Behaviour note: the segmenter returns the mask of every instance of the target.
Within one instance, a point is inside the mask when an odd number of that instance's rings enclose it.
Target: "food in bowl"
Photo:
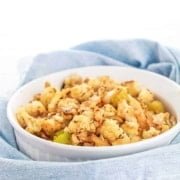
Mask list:
[[[41,77],[30,82],[26,84],[16,91],[9,101],[7,107],[7,113],[8,119],[13,128],[19,150],[34,160],[47,161],[59,161],[63,162],[68,161],[80,161],[91,160],[114,157],[140,152],[163,146],[170,144],[180,131],[180,113],[179,109],[180,105],[180,86],[174,82],[169,79],[154,73],[134,68],[114,66],[90,66],[88,67],[83,67],[70,69],[58,72]],[[154,99],[162,101],[165,106],[165,112],[168,111],[175,117],[175,121],[173,126],[169,130],[154,137],[132,143],[110,146],[91,146],[69,145],[58,143],[54,143],[51,138],[49,141],[44,138],[40,138],[36,135],[34,135],[23,129],[19,124],[16,117],[17,111],[20,107],[25,106],[29,101],[33,99],[34,95],[42,92],[44,85],[46,81],[50,82],[56,89],[60,89],[65,79],[71,74],[77,74],[77,73],[83,77],[88,77],[95,78],[101,76],[107,75],[116,81],[121,82],[133,80],[137,82],[151,91],[156,95]],[[35,97],[38,99],[38,96]]]
[[[31,133],[41,138],[58,143],[75,145],[80,146],[109,146],[132,143],[156,136],[168,130],[176,124],[176,119],[168,110],[164,103],[159,99],[149,90],[134,80],[121,82],[114,80],[108,76],[101,76],[94,78],[84,78],[76,74],[74,74],[65,78],[62,88],[54,88],[49,82],[45,83],[45,87],[43,91],[35,95],[33,99],[28,103],[18,108],[16,115],[18,121],[22,128]]]

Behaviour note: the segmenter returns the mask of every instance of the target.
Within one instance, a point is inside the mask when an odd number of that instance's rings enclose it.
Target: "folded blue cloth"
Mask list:
[[[0,180],[18,180],[59,179],[67,180],[76,179],[84,179],[88,180],[97,179],[120,179],[124,180],[128,179],[133,180],[154,179],[180,179],[180,137],[176,137],[172,144],[168,146],[130,155],[114,158],[100,160],[81,162],[39,162],[31,160],[25,155],[18,151],[12,128],[8,122],[6,115],[6,109],[7,99],[0,98]],[[26,75],[21,85],[26,83],[31,80],[49,73],[60,71],[64,69],[79,67],[83,66],[102,65],[132,66],[153,71],[168,77],[180,84],[180,51],[162,46],[155,42],[144,40],[131,40],[129,41],[100,41],[85,43],[67,51],[62,51],[39,55],[34,58],[33,62]]]

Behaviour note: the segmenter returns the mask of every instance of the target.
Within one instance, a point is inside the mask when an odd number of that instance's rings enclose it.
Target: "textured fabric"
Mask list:
[[[128,180],[159,179],[180,179],[180,137],[176,137],[172,144],[168,146],[130,155],[114,158],[100,160],[81,162],[39,162],[31,160],[25,155],[18,151],[15,140],[12,128],[8,122],[6,115],[6,109],[7,99],[0,98],[0,180],[12,179],[17,180],[24,179],[22,180],[55,179],[84,179],[88,180],[97,179],[117,179]],[[103,41],[91,42],[79,45],[70,50],[55,52],[47,54],[41,54],[34,58],[33,62],[21,83],[21,85],[26,83],[31,80],[49,73],[60,71],[66,69],[85,66],[102,65],[131,66],[159,73],[170,78],[180,84],[180,51],[165,47],[155,42],[144,40],[131,40],[129,41]]]

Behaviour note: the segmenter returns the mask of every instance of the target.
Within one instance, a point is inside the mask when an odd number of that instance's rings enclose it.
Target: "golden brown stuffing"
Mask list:
[[[131,143],[156,136],[166,131],[176,124],[176,119],[166,108],[162,102],[149,90],[141,86],[138,82],[134,81],[118,82],[107,76],[105,76],[94,78],[83,78],[80,76],[75,74],[66,78],[61,89],[53,87],[50,83],[46,83],[43,91],[35,95],[32,101],[21,107],[17,110],[16,115],[19,124],[27,131],[39,137],[60,143],[84,146],[108,146]]]

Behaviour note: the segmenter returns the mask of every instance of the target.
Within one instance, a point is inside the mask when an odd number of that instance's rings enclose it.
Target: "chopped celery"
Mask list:
[[[53,140],[55,142],[65,144],[71,144],[71,134],[67,132],[62,131],[59,131],[54,135]]]
[[[156,113],[160,113],[165,111],[164,105],[162,104],[163,103],[157,100],[155,100],[153,101],[152,102],[148,104],[148,108],[151,112],[152,111]]]

